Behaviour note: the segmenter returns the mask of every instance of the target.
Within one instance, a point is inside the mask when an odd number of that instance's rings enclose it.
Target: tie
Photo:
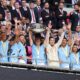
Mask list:
[[[33,9],[32,11],[32,17],[34,23],[35,21],[35,17]]]
[[[38,6],[38,11],[40,17],[41,14],[41,10],[40,6]]]

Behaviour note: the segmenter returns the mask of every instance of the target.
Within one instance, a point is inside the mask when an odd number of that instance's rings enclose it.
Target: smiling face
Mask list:
[[[39,7],[41,3],[41,0],[37,0],[37,2],[36,2]]]
[[[75,3],[74,8],[76,11],[79,10],[79,6],[76,4]]]
[[[62,40],[62,44],[61,44],[64,48],[67,44],[67,40],[65,38]]]
[[[72,50],[72,52],[77,53],[78,50],[77,45],[73,45]]]
[[[7,1],[5,0],[1,0],[1,2],[2,6],[6,7],[7,5]]]
[[[64,8],[64,4],[61,2],[59,5],[59,9],[63,9]]]
[[[52,46],[54,46],[55,42],[55,39],[51,37],[49,40],[49,44]]]
[[[30,9],[34,9],[34,3],[32,1],[30,4]]]
[[[18,9],[20,8],[19,2],[15,2],[15,8]]]
[[[22,2],[22,6],[26,7],[27,6],[26,2],[27,4],[26,0],[23,0]]]
[[[22,34],[19,38],[19,39],[24,45],[26,42],[25,38]]]
[[[41,39],[39,38],[35,38],[35,44],[38,46],[40,46],[41,42]]]
[[[1,35],[2,41],[6,41],[6,37],[7,39],[6,34],[7,33],[2,33]]]
[[[49,3],[47,1],[44,5],[45,10],[46,9],[49,9]]]

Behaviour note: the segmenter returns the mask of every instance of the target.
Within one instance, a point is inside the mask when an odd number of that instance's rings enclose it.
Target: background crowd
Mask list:
[[[36,0],[36,2],[31,0],[32,1],[26,0],[0,0],[0,62],[7,63],[7,62],[14,63],[30,64],[43,66],[47,66],[55,68],[70,69],[80,69],[80,1],[75,0],[77,1],[75,3],[73,6],[74,9],[69,13],[68,12],[64,10],[64,8],[65,2],[68,0],[48,0],[49,1],[41,0]],[[30,25],[32,24],[33,25],[37,23],[39,23],[45,25],[45,31],[40,33],[33,32]],[[50,1],[51,1],[53,2],[51,3]]]

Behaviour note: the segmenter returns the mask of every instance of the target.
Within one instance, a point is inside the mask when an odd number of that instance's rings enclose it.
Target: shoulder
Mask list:
[[[32,47],[36,47],[36,46],[33,42]]]
[[[52,45],[48,44],[47,43],[46,48],[51,48],[51,46]]]
[[[61,47],[59,47],[58,50],[61,50]]]
[[[70,57],[73,57],[74,55],[74,53],[72,51],[70,54]]]

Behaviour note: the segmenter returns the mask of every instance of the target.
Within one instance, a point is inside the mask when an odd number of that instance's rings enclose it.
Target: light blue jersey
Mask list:
[[[32,64],[37,65],[46,65],[46,60],[47,62],[46,58],[45,49],[44,45],[41,45],[38,52],[36,45],[34,43],[32,46]]]
[[[10,53],[11,51],[10,56],[10,62],[13,63],[18,63],[19,59],[19,49],[17,45],[17,43],[15,43],[15,44],[11,46],[11,50]]]
[[[80,70],[80,53],[79,52],[75,54],[75,53],[72,52],[70,55],[70,60],[72,69],[75,70]]]
[[[70,60],[69,56],[70,52],[70,48],[67,44],[63,49],[63,47],[59,47],[58,52],[59,60],[61,61],[60,66],[60,68],[65,69],[63,68],[68,68],[69,69]]]
[[[25,62],[26,63],[27,63],[26,52],[25,46],[20,42],[18,42],[17,45],[19,49],[19,56],[23,57],[23,59]]]
[[[0,62],[4,62],[2,63],[7,62],[8,62],[8,58],[7,54],[8,52],[8,48],[9,42],[8,41],[2,42],[4,41],[0,41]]]

